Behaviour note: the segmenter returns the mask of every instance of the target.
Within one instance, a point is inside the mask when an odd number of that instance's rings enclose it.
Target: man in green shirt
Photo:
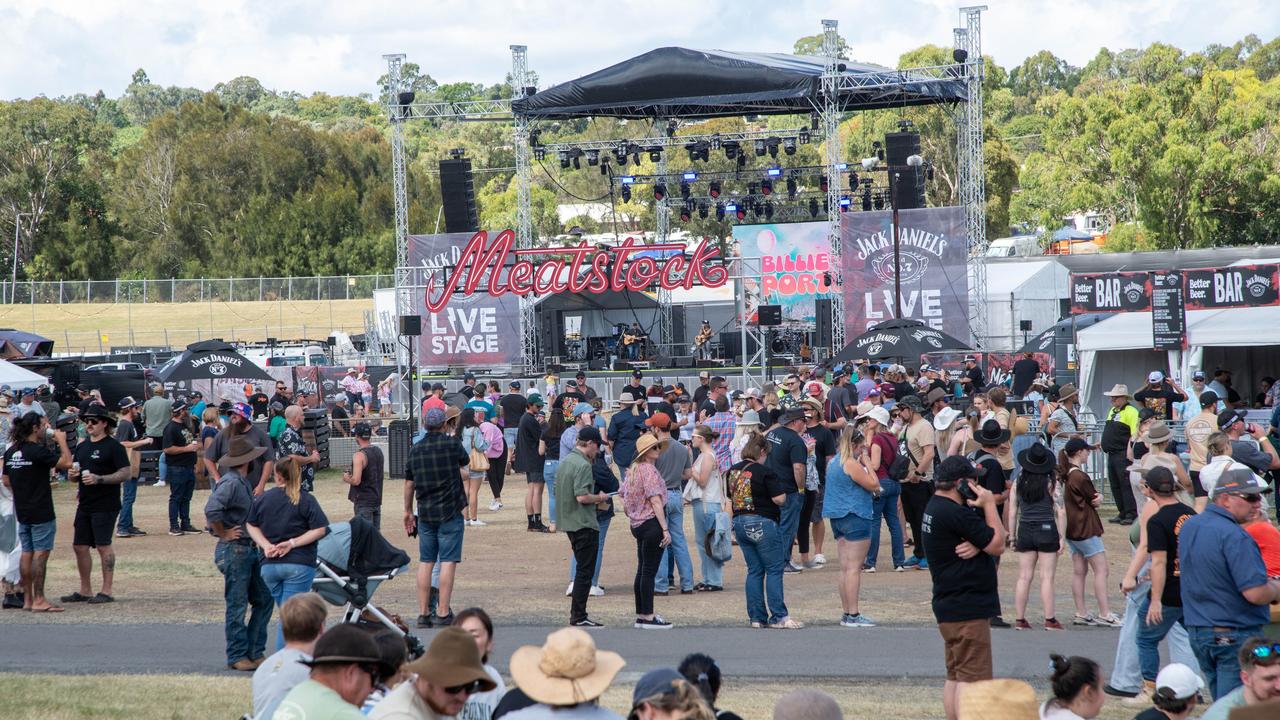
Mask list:
[[[340,624],[326,631],[316,643],[312,660],[302,662],[311,668],[309,679],[291,689],[274,711],[273,720],[365,720],[360,708],[372,690],[377,678],[380,656],[379,648],[371,635],[351,624]]]
[[[556,516],[557,527],[565,532],[569,538],[577,566],[572,595],[570,622],[573,626],[593,628],[604,626],[587,616],[586,607],[594,573],[599,542],[599,527],[596,515],[596,505],[609,499],[607,494],[594,492],[595,486],[592,465],[602,443],[602,437],[596,428],[589,426],[580,429],[573,451],[566,457],[561,459],[555,482]]]
[[[151,387],[152,396],[142,404],[142,412],[145,428],[145,434],[152,442],[146,447],[150,450],[159,450],[163,447],[162,440],[164,430],[172,418],[171,409],[171,402],[166,396],[163,384],[153,383]],[[165,486],[167,465],[165,453],[161,453],[159,457],[158,476],[156,480],[156,485]]]

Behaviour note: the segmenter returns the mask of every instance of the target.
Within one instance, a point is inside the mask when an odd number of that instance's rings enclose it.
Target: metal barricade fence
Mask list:
[[[1114,499],[1112,495],[1108,475],[1106,453],[1099,449],[1090,453],[1083,470],[1088,474],[1098,492],[1102,494],[1104,503],[1114,505]],[[1105,422],[1094,419],[1078,422],[1076,433],[1061,433],[1054,437],[1065,438],[1079,436],[1092,446],[1100,446]],[[1189,458],[1185,449],[1185,421],[1165,421],[1174,435],[1171,447],[1179,456],[1185,466],[1189,466]],[[1031,432],[1039,433],[1038,418],[1031,418]]]

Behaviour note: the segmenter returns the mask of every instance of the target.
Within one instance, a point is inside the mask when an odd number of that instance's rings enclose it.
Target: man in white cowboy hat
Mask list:
[[[79,590],[62,598],[63,602],[87,602],[97,604],[113,602],[112,587],[116,555],[111,545],[117,517],[121,507],[121,484],[131,476],[129,459],[125,447],[108,432],[116,423],[104,406],[94,403],[87,408],[83,417],[89,437],[78,443],[73,454],[75,463],[67,475],[69,479],[80,484],[74,527],[73,549],[79,574]],[[97,549],[101,563],[102,589],[96,595],[91,592],[92,549]]]
[[[251,671],[257,668],[264,656],[268,627],[274,605],[273,597],[259,573],[262,557],[249,535],[245,524],[253,503],[253,483],[246,477],[251,463],[265,452],[265,448],[255,446],[243,437],[235,437],[227,453],[218,460],[221,473],[204,508],[206,523],[211,533],[218,538],[214,554],[215,565],[224,576],[224,596],[227,608],[225,626],[227,667],[241,671]],[[250,608],[252,613],[246,625],[245,614]]]
[[[645,424],[647,417],[643,408],[645,401],[643,394],[637,396],[628,390],[624,390],[616,401],[620,409],[611,418],[607,431],[607,438],[612,448],[612,454],[620,472],[624,474],[635,457],[635,443],[643,433],[647,431]]]
[[[1131,488],[1128,476],[1129,460],[1127,454],[1129,443],[1139,435],[1139,412],[1129,401],[1129,391],[1125,384],[1117,384],[1110,390],[1102,394],[1110,399],[1111,406],[1105,417],[1101,446],[1106,455],[1109,486],[1117,505],[1117,516],[1111,520],[1117,523],[1137,518],[1136,499]]]
[[[476,642],[470,633],[458,627],[448,627],[436,634],[425,654],[404,668],[412,677],[399,685],[375,705],[369,716],[373,720],[430,720],[458,716],[469,697],[477,693],[493,690],[497,685],[484,669]]]
[[[615,652],[598,650],[590,634],[577,628],[566,628],[551,633],[542,647],[524,646],[516,650],[510,661],[510,672],[519,690],[538,703],[504,716],[510,720],[622,720],[619,715],[596,704],[626,662]]]

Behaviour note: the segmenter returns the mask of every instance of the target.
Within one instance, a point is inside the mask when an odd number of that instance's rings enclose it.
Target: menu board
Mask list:
[[[1160,350],[1180,350],[1186,347],[1186,321],[1182,277],[1181,273],[1176,271],[1155,271],[1150,273],[1152,292],[1151,301],[1154,348]]]

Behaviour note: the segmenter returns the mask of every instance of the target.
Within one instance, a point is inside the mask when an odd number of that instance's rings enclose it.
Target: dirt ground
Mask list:
[[[215,540],[209,535],[167,536],[167,487],[141,487],[135,509],[136,524],[151,534],[143,538],[116,539],[116,603],[96,606],[72,605],[64,613],[51,615],[4,611],[0,623],[204,623],[221,621],[224,610],[221,578],[212,561]],[[528,534],[522,505],[526,486],[521,475],[509,476],[501,512],[487,511],[492,495],[482,486],[480,518],[489,525],[467,529],[453,606],[483,605],[501,624],[545,624],[566,621],[569,602],[565,596],[570,550],[565,534]],[[882,625],[932,624],[929,574],[924,571],[891,572],[887,530],[883,532],[878,573],[863,576],[862,609]],[[725,567],[725,592],[657,597],[658,612],[678,625],[730,626],[747,624],[742,586],[746,568],[737,554]],[[631,587],[636,566],[635,543],[620,512],[608,531],[601,582],[607,595],[590,599],[591,615],[609,624],[628,622],[634,617]],[[824,551],[829,561],[826,567],[785,576],[787,603],[796,618],[812,624],[836,624],[841,614],[837,585],[839,573],[835,542],[828,536]],[[414,562],[409,575],[382,585],[374,601],[411,621],[417,611],[412,571],[417,565],[417,542],[406,537],[401,524],[403,482],[388,481],[384,492],[383,529],[389,539],[409,553]],[[50,560],[47,593],[54,600],[77,589],[78,582],[71,547],[71,523],[75,508],[74,487],[65,484],[54,490],[59,524],[56,545]],[[1112,609],[1121,615],[1124,603],[1117,587],[1129,559],[1125,528],[1105,523],[1111,577],[1108,584]],[[316,494],[331,521],[350,519],[352,510],[336,470],[319,473]],[[1072,615],[1070,558],[1063,554],[1056,574],[1057,616],[1067,625]],[[1009,556],[1001,564],[1000,583],[1005,618],[1012,621],[1016,558]],[[197,490],[192,503],[193,524],[203,527],[202,510],[209,491]],[[1028,618],[1034,625],[1042,621],[1037,585],[1033,585]],[[94,591],[100,582],[95,554]],[[692,519],[685,513],[686,531],[692,534]],[[1090,595],[1088,608],[1098,611]]]

